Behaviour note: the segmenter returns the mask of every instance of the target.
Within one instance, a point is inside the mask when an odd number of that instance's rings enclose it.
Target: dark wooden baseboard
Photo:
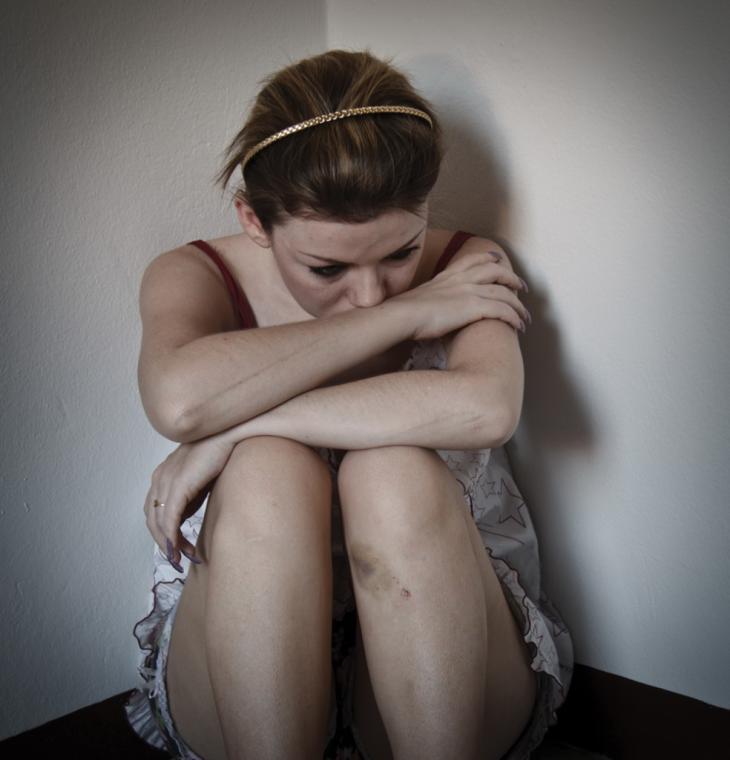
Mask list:
[[[124,692],[101,702],[93,704],[24,732],[0,741],[0,756],[5,760],[26,760],[33,757],[44,757],[58,754],[80,760],[169,760],[170,755],[152,748],[139,738],[129,726],[124,715],[123,706],[131,692]],[[532,756],[532,760],[604,760],[565,743],[552,739],[549,731],[542,745]]]
[[[590,751],[603,754],[615,760],[717,760],[730,757],[730,711],[698,700],[585,666],[576,664],[568,697],[558,712],[558,724],[550,731],[554,737]]]
[[[170,757],[167,753],[156,750],[137,736],[126,721],[123,706],[131,692],[128,691],[94,704],[85,707],[0,742],[0,756],[5,760],[27,760],[34,757],[44,757],[67,756],[76,760],[165,760]]]
[[[533,760],[590,760],[590,753],[597,753],[611,760],[719,760],[730,756],[730,710],[715,707],[701,701],[577,664],[566,703],[558,710],[558,723],[550,729],[542,746],[533,755]],[[11,760],[58,753],[67,754],[77,760],[96,759],[113,760],[163,760],[169,756],[152,748],[136,736],[124,718],[123,705],[130,692],[125,692],[52,721],[0,742],[0,756]]]

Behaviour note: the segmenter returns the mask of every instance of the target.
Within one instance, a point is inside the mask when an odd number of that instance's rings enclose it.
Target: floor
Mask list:
[[[45,756],[59,753],[66,754],[76,760],[163,760],[169,756],[150,747],[136,736],[126,722],[122,707],[130,692],[124,693],[87,707],[28,731],[0,742],[0,755],[6,760],[25,759],[34,755]],[[532,756],[532,760],[612,760],[602,755],[588,752],[557,739],[548,732],[544,743]]]

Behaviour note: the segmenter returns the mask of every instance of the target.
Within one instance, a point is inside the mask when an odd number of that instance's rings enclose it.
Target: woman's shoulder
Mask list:
[[[183,243],[156,256],[149,264],[161,268],[200,273],[207,281],[215,280],[229,288],[230,279],[245,293],[248,289],[255,288],[257,273],[252,265],[257,260],[242,249],[242,235],[233,235],[225,237],[203,239],[199,238]]]
[[[434,271],[440,257],[446,250],[450,242],[459,231],[465,233],[469,236],[461,240],[456,253],[449,258],[449,264],[472,252],[497,252],[505,266],[512,268],[508,255],[501,243],[495,238],[482,236],[465,229],[451,229],[435,228],[427,230],[427,238],[424,250],[424,259],[428,258],[429,271]]]
[[[458,232],[466,232],[471,236],[464,241],[458,251],[478,250],[480,245],[488,245],[494,242],[465,230],[441,228],[427,228],[423,257],[425,271],[433,274],[441,256],[446,250],[450,242]]]
[[[235,294],[230,292],[230,279],[239,282],[240,275],[230,263],[230,253],[218,245],[219,241],[210,239],[199,246],[190,241],[160,252],[149,261],[143,274],[140,298],[148,291],[153,299],[158,300],[166,293],[176,294],[178,298],[181,293],[188,292],[220,304],[221,329],[235,329],[238,324]],[[223,269],[231,277],[225,278]],[[221,297],[224,292],[228,297]]]
[[[429,227],[426,232],[426,246],[444,247],[456,231],[454,230],[443,228]]]
[[[232,273],[237,267],[232,263],[236,256],[231,251],[231,243],[228,237],[212,239],[197,239],[188,241],[157,255],[153,261],[164,261],[172,265],[183,265],[187,263],[204,267],[220,276],[220,267],[219,262]]]
[[[425,248],[434,252],[438,255],[443,252],[454,237],[459,232],[466,233],[467,237],[462,246],[468,245],[471,247],[481,244],[495,244],[494,240],[484,237],[465,229],[428,228],[426,234],[426,239]]]

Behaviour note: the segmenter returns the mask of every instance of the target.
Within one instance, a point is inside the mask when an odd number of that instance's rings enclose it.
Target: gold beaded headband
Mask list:
[[[351,108],[320,115],[286,128],[266,138],[257,144],[247,152],[241,164],[242,174],[248,162],[261,150],[275,141],[301,130],[327,122],[355,115],[375,113],[403,113],[417,116],[426,120],[432,128],[432,121],[429,115],[420,109],[407,106],[368,106]]]

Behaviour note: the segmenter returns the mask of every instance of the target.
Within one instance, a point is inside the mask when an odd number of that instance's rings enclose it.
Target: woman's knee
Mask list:
[[[219,478],[235,487],[241,484],[251,485],[256,482],[260,482],[273,488],[291,482],[297,483],[314,480],[330,485],[331,477],[329,469],[323,458],[310,446],[288,438],[276,436],[254,436],[244,439],[236,444]]]
[[[344,524],[349,538],[367,542],[386,531],[394,540],[418,543],[423,536],[438,531],[452,519],[454,506],[462,503],[463,493],[450,470],[434,450],[413,446],[391,446],[350,452],[345,456],[338,472],[337,485]]]
[[[375,489],[385,489],[392,494],[400,488],[411,488],[417,483],[431,478],[434,474],[438,477],[445,464],[433,450],[418,446],[404,445],[397,445],[347,451],[343,459],[338,472],[337,481],[340,494],[346,498],[348,494],[358,494]]]
[[[210,529],[217,525],[221,516],[227,516],[223,521],[228,529],[233,523],[251,528],[253,523],[259,526],[291,526],[291,521],[315,511],[328,516],[331,507],[332,479],[328,466],[318,453],[305,444],[276,436],[253,436],[237,443],[215,483],[208,504]]]

